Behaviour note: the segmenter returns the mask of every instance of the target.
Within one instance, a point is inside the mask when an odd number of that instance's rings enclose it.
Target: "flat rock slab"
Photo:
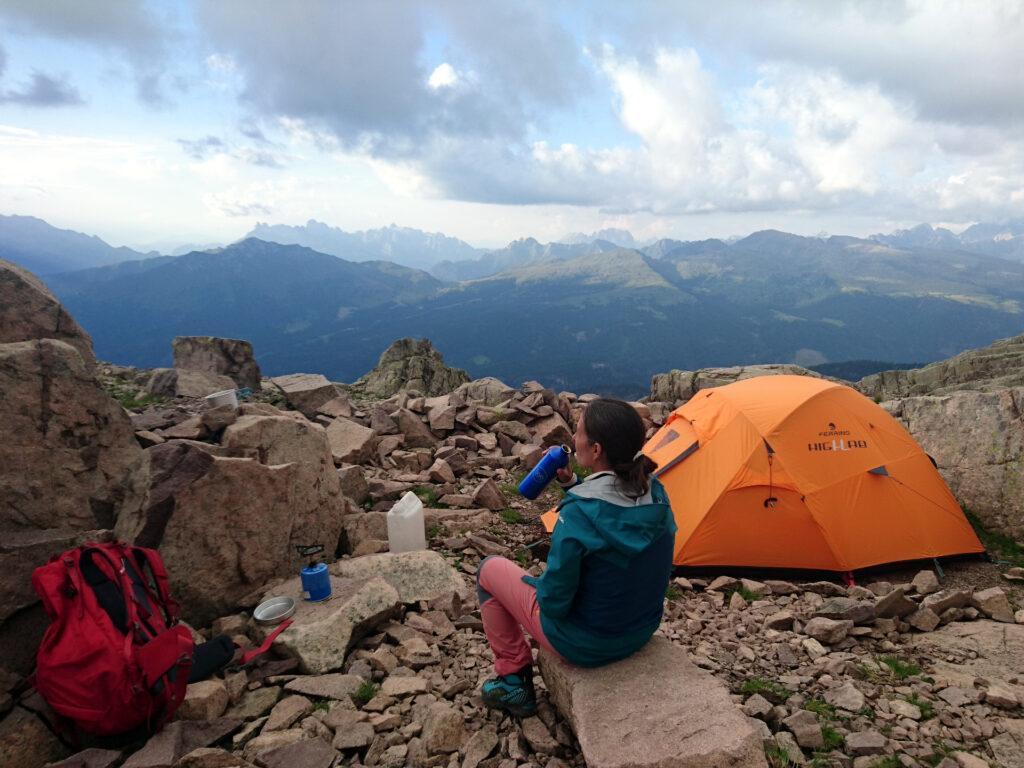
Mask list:
[[[175,721],[166,726],[163,730],[151,737],[144,747],[129,757],[121,768],[172,768],[183,756],[196,749],[209,746],[237,730],[241,725],[241,721],[228,718],[221,718],[211,721]]]
[[[287,691],[323,698],[346,700],[365,682],[358,675],[333,673],[331,674],[302,676],[289,681],[285,687]]]
[[[331,745],[320,739],[306,739],[297,742],[266,751],[259,755],[258,762],[266,768],[330,768],[339,754]]]
[[[588,768],[763,768],[767,765],[759,735],[719,681],[690,663],[686,650],[656,636],[637,653],[623,661],[595,669],[573,668],[542,650],[539,665],[553,701],[572,724]]]
[[[300,668],[304,674],[319,675],[341,668],[351,645],[381,622],[395,614],[400,606],[399,592],[382,578],[349,579],[331,575],[332,597],[320,602],[304,601],[300,579],[296,577],[276,587],[262,599],[278,596],[292,597],[297,602],[292,624],[274,640],[274,648],[288,656],[298,659]],[[264,637],[275,628],[257,625],[259,633]]]
[[[1004,768],[1024,768],[1024,719],[1002,719],[1000,724],[1004,732],[989,740],[989,745],[995,756],[998,764]]]
[[[428,601],[454,591],[464,598],[468,593],[465,581],[445,560],[439,553],[431,550],[421,550],[412,552],[378,554],[337,561],[329,566],[330,574],[350,579],[369,579],[379,576],[397,590],[400,602],[410,604],[422,600]]]
[[[94,748],[89,748],[75,754],[70,757],[55,763],[48,763],[46,768],[112,768],[120,762],[123,756],[122,751]]]
[[[1024,625],[1013,625],[987,620],[980,620],[972,622],[952,622],[930,633],[913,638],[914,644],[930,649],[941,657],[947,655],[951,651],[976,653],[976,657],[953,665],[939,660],[935,665],[936,676],[945,678],[952,684],[960,684],[965,675],[1003,681],[1020,676],[1021,661],[1024,657]],[[1024,696],[1024,686],[1014,686],[1013,690],[1020,696]]]

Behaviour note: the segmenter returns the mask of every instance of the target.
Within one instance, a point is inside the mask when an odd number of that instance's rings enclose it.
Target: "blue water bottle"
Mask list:
[[[304,567],[300,572],[301,584],[305,600],[312,602],[319,602],[330,597],[332,590],[327,565],[322,562],[317,562],[311,559],[308,566]],[[297,549],[301,557],[311,557],[324,551],[323,545],[311,545],[309,546],[298,546]]]
[[[527,499],[534,500],[555,476],[558,469],[568,466],[570,455],[570,450],[568,446],[562,445],[550,448],[529,474],[522,480],[518,488],[520,494]]]

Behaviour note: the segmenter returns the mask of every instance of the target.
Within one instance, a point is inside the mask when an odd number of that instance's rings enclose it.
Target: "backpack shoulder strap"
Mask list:
[[[148,567],[153,577],[157,592],[157,597],[167,613],[168,625],[177,623],[181,616],[180,605],[170,594],[169,579],[165,566],[158,552],[150,548],[138,547],[130,547],[133,556],[141,567]]]

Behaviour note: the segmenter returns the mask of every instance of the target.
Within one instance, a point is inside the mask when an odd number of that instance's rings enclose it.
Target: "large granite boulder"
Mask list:
[[[144,496],[146,475],[143,451],[135,439],[131,421],[122,408],[102,390],[78,350],[61,340],[47,339],[0,344],[0,421],[4,426],[0,449],[0,531],[27,531],[43,529],[89,530],[112,527],[119,514],[137,512]]]
[[[941,395],[964,389],[989,392],[1011,387],[1024,387],[1024,334],[1011,338],[999,340],[984,348],[968,350],[951,358],[933,363],[918,369],[885,371],[862,378],[855,386],[866,395],[880,401],[922,395]]]
[[[946,395],[913,397],[887,402],[882,405],[904,425],[927,453],[932,456],[955,496],[989,528],[1024,543],[1024,401],[1024,387],[992,392],[961,391]]]
[[[586,764],[592,768],[720,768],[763,768],[766,764],[759,733],[731,699],[725,685],[690,663],[686,649],[657,636],[636,654],[622,661],[592,670],[570,666],[542,650],[539,658],[540,668],[553,702],[568,720],[576,734]]]
[[[172,441],[149,448],[152,482],[145,510],[118,519],[117,535],[142,545],[159,548],[167,566],[173,589],[183,604],[185,618],[200,625],[236,609],[238,600],[272,579],[297,573],[304,563],[294,547],[317,542],[325,546],[328,558],[334,555],[349,506],[342,494],[324,429],[299,416],[279,415],[245,414],[225,429],[218,455],[191,441]]]
[[[376,367],[349,387],[353,394],[361,398],[374,399],[388,398],[401,390],[415,390],[423,395],[432,396],[449,393],[470,379],[464,370],[445,366],[442,355],[434,348],[428,339],[403,338],[392,343],[382,355]]]
[[[271,380],[292,406],[310,419],[315,419],[317,413],[321,407],[338,397],[341,393],[338,387],[321,374],[296,373],[284,376],[275,377]]]
[[[180,336],[173,339],[172,346],[175,368],[221,375],[232,379],[237,387],[248,387],[255,391],[261,390],[261,372],[253,354],[252,343],[243,340],[204,336]]]
[[[0,344],[47,338],[60,340],[69,344],[79,352],[87,369],[91,370],[95,364],[91,338],[77,323],[41,281],[28,271],[4,259],[0,259]]]
[[[12,712],[0,721],[0,766],[7,768],[42,768],[48,763],[57,761],[69,755],[70,751],[36,715],[21,707],[15,707]]]
[[[462,406],[469,402],[493,407],[508,401],[516,394],[516,390],[510,387],[495,377],[485,377],[480,379],[473,380],[463,384],[453,391],[451,401],[453,405]]]
[[[168,398],[180,397],[195,398],[202,398],[213,393],[236,388],[235,382],[229,377],[216,373],[175,368],[156,368],[146,385],[146,391],[150,394]]]
[[[351,463],[360,464],[367,463],[372,459],[376,434],[373,430],[345,417],[338,417],[326,427],[327,437],[336,463]]]
[[[801,375],[822,378],[820,374],[794,364],[767,364],[722,368],[707,368],[694,371],[671,370],[667,373],[655,374],[652,378],[650,400],[670,403],[677,407],[691,399],[700,390],[729,384],[738,381],[761,376],[774,375]]]

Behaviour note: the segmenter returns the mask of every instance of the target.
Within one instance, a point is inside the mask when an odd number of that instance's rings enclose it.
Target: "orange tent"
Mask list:
[[[676,565],[772,567],[848,571],[885,563],[985,551],[953,496],[925,452],[892,416],[854,389],[824,380],[801,376],[765,376],[704,390],[674,412],[643,449],[658,465],[657,475],[669,494],[678,527],[674,560]]]

